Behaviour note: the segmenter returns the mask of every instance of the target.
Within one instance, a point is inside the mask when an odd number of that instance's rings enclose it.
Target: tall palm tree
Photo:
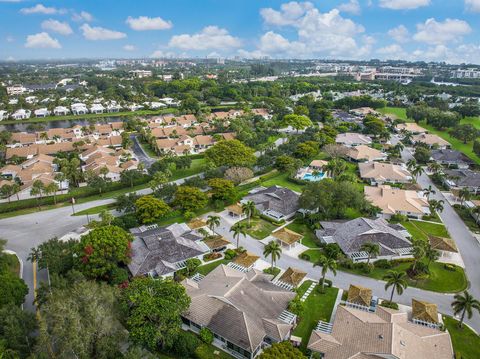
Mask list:
[[[216,227],[220,226],[220,216],[210,215],[207,217],[207,222],[206,220],[207,225],[211,231],[215,234],[216,234],[215,229]]]
[[[412,158],[413,159],[408,160],[407,163],[407,167],[409,171],[412,171],[417,165],[417,164],[416,160]]]
[[[404,272],[400,272],[393,270],[389,270],[385,276],[383,278],[386,282],[385,286],[385,290],[390,289],[388,288],[392,287],[392,290],[390,298],[390,302],[392,302],[394,293],[396,291],[398,295],[404,294],[403,293],[404,289],[408,288],[408,284],[406,278],[406,273]]]
[[[367,252],[368,256],[367,265],[369,265],[371,258],[380,254],[380,247],[378,243],[368,242],[364,242],[366,243],[363,243],[360,249],[363,251]]]
[[[464,291],[463,294],[457,294],[454,296],[454,300],[451,305],[454,311],[454,314],[457,315],[461,313],[459,324],[459,327],[462,328],[464,320],[466,314],[468,319],[472,318],[473,312],[473,308],[479,312],[480,312],[480,302],[471,295],[468,291]]]
[[[414,177],[415,181],[416,181],[421,174],[422,174],[423,170],[422,166],[420,165],[416,165],[411,171],[411,172]]]
[[[430,198],[430,196],[435,194],[436,192],[430,184],[428,187],[423,189],[423,193],[427,198],[427,202]]]
[[[237,222],[230,228],[230,232],[234,233],[233,234],[234,239],[236,239],[236,247],[239,248],[239,241],[240,235],[244,235],[242,236],[246,237],[246,229],[244,223],[238,222]]]
[[[472,213],[476,215],[475,218],[477,223],[477,225],[480,219],[480,207],[478,206],[476,207],[472,210]]]
[[[271,268],[273,271],[274,265],[279,258],[280,258],[282,251],[281,245],[276,241],[272,240],[264,247],[263,255],[264,255],[266,259],[269,255],[271,258]]]
[[[440,255],[440,252],[432,247],[430,243],[428,243],[425,247],[425,257],[428,261],[427,263],[427,267],[428,269],[432,261],[433,262],[434,262],[439,259]]]
[[[459,198],[461,201],[461,205],[463,206],[465,201],[468,201],[471,197],[471,192],[466,188],[461,188],[459,192]]]
[[[45,191],[46,194],[53,194],[54,200],[54,201],[55,206],[57,202],[56,200],[56,196],[59,189],[59,187],[57,183],[55,182],[51,182],[46,186],[44,191]]]
[[[430,211],[432,214],[436,212],[438,213],[443,211],[444,207],[444,201],[442,200],[433,200],[435,199],[428,201]]]
[[[416,266],[419,261],[425,257],[425,247],[423,243],[417,242],[413,244],[412,252],[411,253],[414,259],[412,267],[412,272],[415,273]]]
[[[323,267],[321,272],[322,276],[322,292],[324,291],[325,281],[326,274],[327,274],[330,269],[335,276],[336,274],[337,264],[336,260],[330,257],[325,256],[321,256],[318,261],[314,264],[314,267],[317,266]]]
[[[438,162],[430,162],[427,167],[429,171],[435,174],[439,173],[441,171],[442,167]]]
[[[255,212],[256,209],[255,204],[253,201],[247,201],[247,202],[242,204],[242,213],[246,214],[247,215],[248,223],[249,228],[251,224],[251,218]]]

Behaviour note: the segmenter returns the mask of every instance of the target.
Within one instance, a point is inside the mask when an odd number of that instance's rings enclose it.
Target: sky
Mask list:
[[[321,0],[304,2],[267,0],[66,0],[60,1],[0,0],[0,60],[93,58],[232,57],[257,58],[267,56],[271,58],[342,59],[393,59],[433,61],[444,61],[450,63],[480,63],[480,0]]]

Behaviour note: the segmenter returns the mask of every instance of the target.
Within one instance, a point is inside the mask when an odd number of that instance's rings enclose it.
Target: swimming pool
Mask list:
[[[325,178],[326,176],[326,174],[324,173],[320,173],[316,176],[310,173],[305,173],[302,179],[306,181],[313,181],[311,182],[319,181]]]

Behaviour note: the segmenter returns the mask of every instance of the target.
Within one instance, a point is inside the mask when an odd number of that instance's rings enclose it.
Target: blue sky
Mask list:
[[[286,58],[395,59],[480,63],[480,0],[324,0],[301,2],[266,0],[72,0],[60,1],[0,0],[0,59],[32,59],[94,57],[143,57],[226,56]]]

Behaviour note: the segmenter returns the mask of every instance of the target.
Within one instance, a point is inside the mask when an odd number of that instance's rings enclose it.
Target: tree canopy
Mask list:
[[[205,151],[205,157],[207,161],[217,167],[225,166],[230,167],[250,167],[254,165],[256,161],[253,149],[245,145],[238,140],[223,140],[225,141],[220,141],[210,148]]]
[[[158,199],[151,195],[147,195],[140,198],[135,202],[136,212],[137,217],[140,222],[146,224],[155,222],[158,219],[168,214],[172,209],[162,200]]]

